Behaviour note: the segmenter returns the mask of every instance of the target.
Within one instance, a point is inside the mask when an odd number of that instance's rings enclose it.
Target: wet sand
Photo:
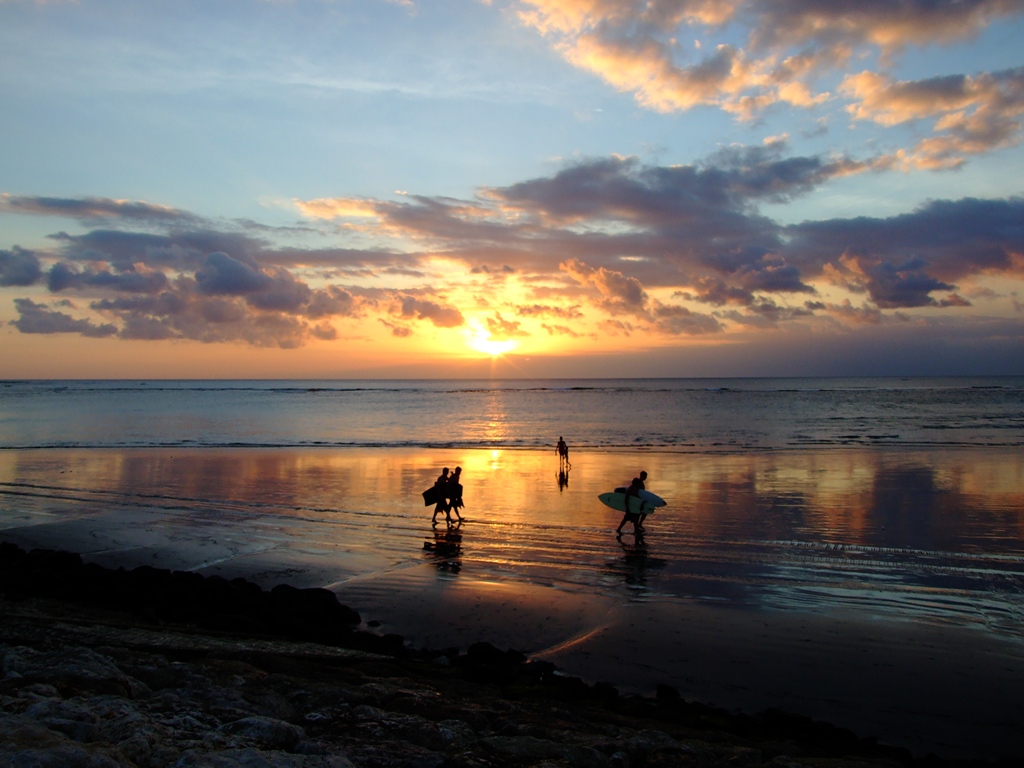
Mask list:
[[[752,712],[773,706],[827,720],[919,753],[983,757],[1024,754],[1024,601],[1024,459],[1010,452],[808,451],[790,454],[690,455],[646,453],[573,454],[568,487],[559,487],[555,452],[390,450],[10,451],[0,453],[0,538],[27,547],[67,548],[108,567],[145,565],[248,578],[262,585],[328,586],[382,632],[401,633],[412,646],[464,648],[480,639],[553,661],[570,674],[611,682],[623,691],[651,694],[658,683],[674,686],[684,698]],[[647,486],[671,503],[649,519],[645,538],[613,536],[619,515],[597,503],[595,495],[627,480],[643,467],[651,474]],[[464,467],[468,521],[456,531],[433,527],[419,496],[443,465]]]

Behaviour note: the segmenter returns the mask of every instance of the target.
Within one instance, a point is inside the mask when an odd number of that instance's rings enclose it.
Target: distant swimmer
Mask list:
[[[568,446],[563,437],[560,435],[556,448],[556,450],[559,456],[560,467],[560,471],[566,471],[572,467],[569,461],[569,451]]]
[[[624,502],[626,511],[622,520],[616,530],[616,534],[621,534],[622,529],[626,522],[632,522],[635,533],[644,531],[643,522],[647,515],[642,513],[633,513],[629,512],[629,504],[631,496],[639,498],[639,491],[645,490],[645,486],[644,482],[647,477],[646,471],[641,471],[638,477],[634,477],[629,487],[626,489]],[[640,510],[643,510],[644,502],[641,502]]]

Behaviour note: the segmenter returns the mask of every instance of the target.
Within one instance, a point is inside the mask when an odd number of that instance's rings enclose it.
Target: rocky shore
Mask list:
[[[115,767],[374,768],[471,768],[475,766],[623,768],[666,766],[952,766],[954,762],[914,757],[831,725],[773,710],[749,717],[683,701],[673,689],[661,688],[656,698],[625,697],[605,682],[591,685],[517,652],[479,643],[464,649],[414,649],[399,636],[376,634],[327,590],[278,587],[268,592],[249,582],[148,568],[112,570],[84,562],[75,554],[0,546],[0,765],[99,768]]]

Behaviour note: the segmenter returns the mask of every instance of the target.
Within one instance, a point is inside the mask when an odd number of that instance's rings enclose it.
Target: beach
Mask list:
[[[778,708],[830,722],[918,754],[989,758],[1023,754],[1024,651],[1021,601],[1024,465],[1018,451],[997,449],[913,450],[865,449],[698,453],[620,450],[572,452],[567,484],[559,482],[555,450],[388,448],[335,449],[48,449],[0,451],[1,538],[24,547],[78,551],[87,562],[130,569],[142,565],[250,580],[261,586],[326,587],[359,612],[370,631],[401,635],[410,647],[463,649],[482,641],[552,663],[589,683],[609,682],[624,693],[652,695],[658,685],[672,686],[684,698],[743,713]],[[619,514],[599,504],[597,494],[627,481],[642,468],[649,473],[647,487],[670,502],[646,521],[647,535],[615,537]],[[433,527],[421,496],[443,466],[462,466],[467,521],[457,528]]]

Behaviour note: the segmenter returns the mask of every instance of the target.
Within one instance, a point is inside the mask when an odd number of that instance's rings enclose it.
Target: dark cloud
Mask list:
[[[262,292],[270,288],[272,280],[255,265],[232,257],[222,252],[214,252],[205,257],[205,263],[195,270],[195,281],[200,292],[211,295],[243,295]]]
[[[935,301],[930,295],[933,291],[944,290],[952,290],[953,286],[941,282],[923,272],[924,263],[919,260],[912,260],[902,265],[886,263],[873,264],[866,270],[868,279],[868,290],[874,302],[881,308],[903,308],[936,305]]]
[[[396,314],[404,318],[411,319],[428,320],[438,327],[447,328],[461,326],[464,322],[464,318],[460,311],[453,307],[446,307],[432,301],[420,299],[409,295],[400,296]]]
[[[329,286],[323,289],[313,290],[304,313],[311,318],[320,318],[334,316],[351,316],[357,314],[359,307],[359,300],[349,291],[337,286]]]
[[[886,218],[835,219],[782,226],[760,213],[761,204],[789,200],[849,171],[849,162],[784,156],[782,141],[751,148],[729,147],[692,166],[660,167],[621,157],[581,160],[544,177],[483,191],[474,201],[408,196],[399,203],[362,202],[376,216],[372,237],[390,236],[431,246],[409,254],[379,248],[306,250],[273,245],[249,234],[199,226],[154,233],[101,228],[80,235],[54,234],[55,252],[38,254],[16,247],[0,253],[0,284],[29,285],[45,277],[49,291],[91,302],[90,309],[115,325],[33,304],[22,305],[18,328],[64,327],[67,332],[295,347],[309,339],[332,339],[331,318],[381,313],[394,334],[411,333],[417,320],[450,329],[466,322],[461,310],[435,290],[437,256],[464,264],[467,270],[500,280],[513,273],[538,304],[515,306],[489,298],[478,277],[469,280],[480,299],[473,309],[500,307],[507,317],[492,313],[493,334],[507,337],[531,328],[511,325],[529,318],[554,320],[544,330],[561,333],[586,316],[593,331],[603,319],[616,319],[603,330],[616,333],[703,334],[720,332],[726,324],[773,326],[819,314],[822,322],[864,324],[897,317],[890,311],[928,306],[952,314],[969,305],[975,279],[990,275],[1024,276],[1024,198],[934,200],[909,213]],[[860,295],[857,306],[815,301],[790,308],[795,294],[805,299],[826,282]],[[707,315],[672,302],[698,301],[719,309]],[[403,288],[389,287],[388,275],[401,275]]]
[[[729,304],[740,305],[747,305],[753,302],[754,294],[748,289],[726,284],[720,277],[706,277],[696,281],[696,292],[682,292],[679,297],[717,306],[721,306]]]
[[[912,307],[933,304],[930,292],[953,289],[952,283],[988,273],[1021,274],[1024,270],[1019,257],[1024,253],[1024,199],[984,200],[966,198],[959,200],[933,201],[910,213],[883,219],[865,217],[805,223],[787,228],[787,258],[809,278],[821,274],[828,264],[837,276],[854,286],[859,283],[881,307]]]
[[[96,325],[86,319],[76,319],[65,313],[51,309],[43,304],[38,304],[26,298],[18,298],[13,300],[20,318],[9,322],[22,333],[39,334],[73,333],[88,337],[99,338],[113,336],[118,333],[118,327],[112,324]]]
[[[194,225],[202,220],[193,214],[168,207],[139,201],[128,201],[94,197],[80,198],[66,198],[31,196],[17,196],[6,194],[0,196],[0,211],[13,213],[72,218],[86,222],[94,222],[100,220],[122,220],[128,222],[143,222],[182,225]]]
[[[674,335],[700,335],[722,331],[723,327],[713,316],[693,312],[686,307],[658,304],[652,310],[652,314],[656,328],[659,332]]]
[[[555,175],[488,190],[489,196],[550,222],[569,223],[580,221],[619,221],[674,233],[683,228],[734,233],[754,231],[768,223],[752,215],[752,205],[761,201],[779,202],[802,196],[829,179],[863,169],[864,165],[846,160],[826,161],[819,157],[785,158],[785,142],[777,141],[763,146],[723,149],[699,165],[663,167],[644,165],[637,158],[615,157],[583,161],[558,171]]]
[[[164,289],[168,284],[168,277],[162,272],[156,271],[138,272],[131,270],[120,272],[92,268],[80,269],[66,262],[58,262],[51,267],[47,274],[47,286],[50,291],[59,292],[68,289],[77,289],[92,288],[122,292],[147,293],[155,293]]]
[[[38,257],[32,252],[16,246],[10,250],[0,250],[0,286],[29,286],[39,281],[42,276],[42,269]]]
[[[239,342],[265,347],[296,348],[312,337],[323,337],[326,327],[323,323],[312,326],[299,317],[279,312],[254,311],[241,297],[209,296],[198,293],[192,281],[181,281],[174,290],[151,296],[124,297],[95,301],[89,306],[95,311],[114,315],[122,321],[121,337],[133,339],[188,339],[206,343]]]
[[[730,320],[742,326],[760,328],[778,328],[781,323],[814,316],[814,306],[812,302],[807,302],[801,307],[793,307],[781,306],[772,301],[765,299],[760,299],[753,302],[742,311],[731,310],[719,313],[718,317]],[[825,305],[821,304],[817,308],[824,309]]]

